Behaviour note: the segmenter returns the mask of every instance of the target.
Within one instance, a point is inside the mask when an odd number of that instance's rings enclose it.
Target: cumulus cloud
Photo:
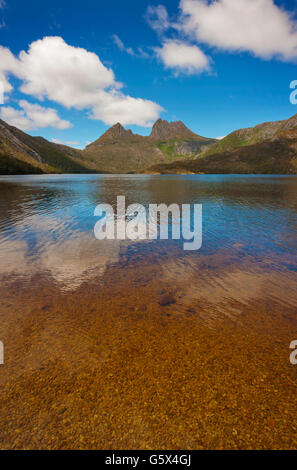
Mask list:
[[[32,129],[32,122],[28,119],[23,110],[18,110],[10,106],[2,108],[1,107],[0,114],[0,118],[7,122],[7,123],[24,131]]]
[[[155,49],[157,55],[167,68],[172,68],[178,73],[184,73],[191,74],[200,73],[203,71],[209,70],[210,65],[209,60],[200,48],[195,45],[191,45],[177,40],[169,40],[164,43],[162,47]]]
[[[24,83],[21,88],[21,92],[35,96],[41,100],[46,97],[63,105],[69,108],[73,106],[83,109],[85,107],[91,105],[95,92],[110,86],[115,86],[115,78],[112,70],[104,66],[96,54],[89,52],[84,49],[68,45],[61,37],[46,37],[32,43],[29,48],[28,52],[22,51],[19,56],[19,74]]]
[[[101,120],[110,125],[114,124],[116,122],[120,122],[124,125],[138,124],[138,125],[150,128],[162,109],[159,105],[151,101],[124,95],[114,90],[107,93],[103,91],[97,95],[97,101],[93,106],[90,116],[93,119]]]
[[[66,129],[72,126],[69,121],[63,120],[59,117],[55,109],[43,107],[37,104],[32,104],[25,100],[20,100],[18,103],[21,109],[16,109],[10,106],[0,108],[0,117],[9,124],[25,131],[40,128],[51,127],[59,129]]]
[[[180,5],[182,16],[180,20],[181,27],[184,32],[194,37],[199,41],[223,50],[234,52],[247,51],[260,58],[267,59],[274,57],[284,60],[292,60],[297,58],[297,23],[289,13],[279,7],[271,0],[218,0],[214,1],[202,0],[181,0]]]
[[[116,81],[113,71],[102,63],[97,55],[82,48],[70,46],[60,37],[46,37],[31,43],[28,52],[22,51],[18,58],[14,58],[8,49],[0,50],[0,58],[2,53],[7,55],[12,64],[4,67],[0,65],[0,70],[7,83],[7,74],[12,73],[22,80],[21,91],[26,94],[36,97],[40,100],[47,99],[54,101],[68,108],[85,109],[89,111],[89,116],[94,119],[99,119],[110,125],[120,121],[124,124],[136,124],[148,127],[158,117],[162,109],[158,104],[151,101],[125,95],[121,89],[123,85]]]
[[[17,75],[19,67],[18,61],[10,51],[9,49],[4,47],[0,46],[0,80],[3,86],[6,93],[10,92],[12,89],[12,87],[8,80],[7,75],[9,74],[13,74]]]
[[[158,57],[169,67],[174,67],[174,43],[188,45],[185,62],[189,56],[190,65],[183,67],[183,72],[194,73],[200,68],[195,69],[195,65],[191,67],[191,59],[199,64],[198,52],[194,48],[193,43],[199,46],[200,51],[200,44],[206,44],[211,47],[232,53],[243,52],[249,52],[255,56],[266,60],[274,58],[285,61],[295,61],[297,57],[297,22],[291,13],[276,5],[273,0],[180,0],[179,8],[180,13],[176,21],[172,21],[164,5],[149,6],[146,15],[149,25],[162,37],[163,47],[157,49]],[[177,39],[165,39],[165,33],[170,29],[175,32]],[[206,57],[201,50],[200,56],[202,63],[202,69],[208,65],[203,66]],[[183,57],[176,57],[177,69],[181,70],[178,63]],[[176,52],[182,51],[181,46]]]

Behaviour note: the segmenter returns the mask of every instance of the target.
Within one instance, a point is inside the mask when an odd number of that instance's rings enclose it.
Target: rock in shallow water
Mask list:
[[[176,303],[176,301],[175,297],[171,294],[165,294],[164,296],[163,294],[159,300],[159,305],[164,306],[170,305]]]

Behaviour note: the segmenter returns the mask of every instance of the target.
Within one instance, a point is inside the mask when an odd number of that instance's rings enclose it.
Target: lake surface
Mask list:
[[[297,176],[175,175],[40,175],[30,176],[0,176],[0,340],[4,343],[5,361],[0,370],[0,383],[2,400],[0,442],[2,448],[243,448],[296,448],[296,367],[289,363],[290,342],[297,338],[297,269],[296,246],[297,218]],[[183,240],[96,240],[94,236],[94,209],[98,203],[109,203],[115,208],[118,194],[126,196],[126,204],[203,204],[203,242],[199,251],[183,251]]]
[[[257,267],[262,267],[269,260],[275,271],[296,269],[296,236],[297,177],[259,176],[113,176],[82,175],[50,176],[34,176],[0,177],[0,274],[27,278],[36,273],[48,274],[63,288],[76,286],[88,277],[102,273],[110,263],[115,264],[133,246],[133,253],[143,257],[156,250],[156,262],[159,256],[159,249],[171,256],[198,260],[208,255],[212,256],[224,251],[242,260],[247,257],[254,258]],[[182,241],[125,242],[96,240],[93,231],[95,223],[94,210],[98,203],[109,203],[116,209],[117,195],[126,196],[126,205],[140,203],[146,206],[152,203],[203,204],[203,242],[201,250],[190,255],[182,250]]]

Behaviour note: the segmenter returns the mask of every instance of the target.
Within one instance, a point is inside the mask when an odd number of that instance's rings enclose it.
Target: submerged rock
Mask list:
[[[163,294],[159,300],[159,305],[164,306],[170,305],[176,303],[176,300],[173,294],[165,294],[164,296]]]

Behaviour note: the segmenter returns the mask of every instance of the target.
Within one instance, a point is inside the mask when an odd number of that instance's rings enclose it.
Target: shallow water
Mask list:
[[[44,175],[32,176],[0,177],[0,336],[5,348],[5,363],[1,367],[0,385],[2,398],[0,447],[7,448],[296,448],[296,367],[289,363],[290,342],[297,338],[296,270],[297,180],[296,176],[267,176],[199,175],[195,176],[81,175]],[[197,203],[203,205],[203,241],[199,251],[183,251],[183,240],[101,241],[94,238],[94,208],[101,202],[115,205],[118,194],[126,196],[126,204],[175,203]]]

